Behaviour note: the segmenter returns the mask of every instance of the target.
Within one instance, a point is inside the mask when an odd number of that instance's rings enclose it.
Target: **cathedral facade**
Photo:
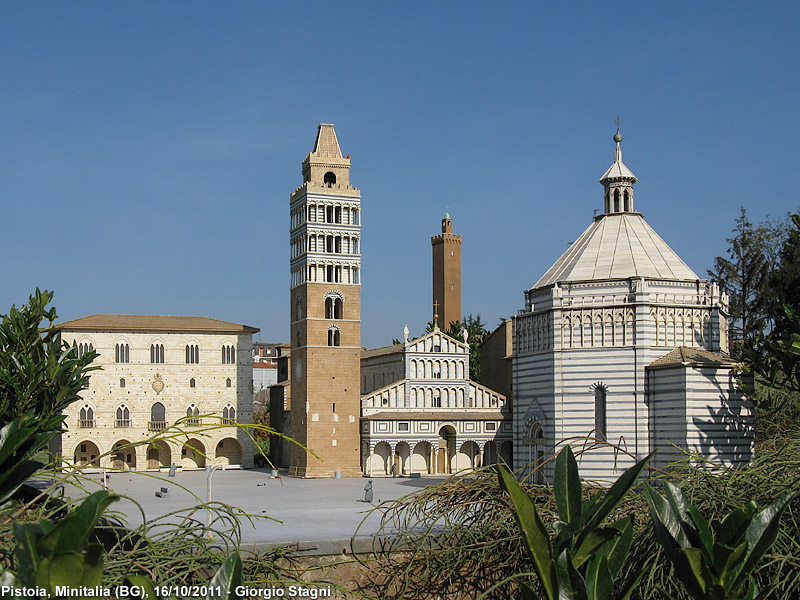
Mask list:
[[[602,177],[604,210],[526,294],[524,308],[513,317],[514,467],[528,470],[544,457],[545,451],[565,442],[582,448],[594,447],[581,458],[582,477],[611,480],[632,462],[658,449],[654,464],[663,464],[679,455],[678,446],[725,465],[739,465],[751,457],[753,438],[752,406],[737,385],[737,365],[728,356],[728,299],[716,284],[698,277],[635,210],[634,185],[637,179],[622,161],[621,136],[617,131],[614,163]],[[552,477],[552,464],[534,474],[540,482]]]

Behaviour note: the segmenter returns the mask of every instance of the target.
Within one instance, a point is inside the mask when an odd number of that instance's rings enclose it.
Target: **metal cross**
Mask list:
[[[617,118],[615,122],[617,126],[617,128],[618,130],[621,122],[619,118],[619,116],[617,116]]]

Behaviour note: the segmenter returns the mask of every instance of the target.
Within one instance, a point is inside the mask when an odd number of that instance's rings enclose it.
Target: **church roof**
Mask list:
[[[70,330],[99,331],[155,331],[170,332],[179,331],[184,332],[188,331],[202,333],[253,333],[258,332],[259,328],[204,317],[192,316],[131,315],[96,314],[89,316],[61,323],[60,327]]]
[[[600,215],[536,283],[533,289],[563,282],[589,281],[641,277],[676,280],[695,280],[700,279],[661,238],[644,219],[640,213],[616,213]]]
[[[648,367],[665,367],[694,364],[715,366],[728,365],[728,366],[737,364],[730,357],[703,349],[694,347],[681,346],[652,362]]]

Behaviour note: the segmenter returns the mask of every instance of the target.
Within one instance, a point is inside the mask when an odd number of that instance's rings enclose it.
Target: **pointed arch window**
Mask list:
[[[82,407],[80,411],[79,420],[79,428],[93,428],[95,424],[94,421],[94,412],[91,406],[87,404]]]
[[[165,354],[164,345],[155,343],[151,344],[150,353],[150,362],[154,364],[160,364],[165,362]]]
[[[83,342],[78,345],[78,352],[81,356],[89,352],[95,351],[91,342]]]
[[[631,210],[630,206],[629,195],[629,191],[625,190],[623,195],[624,201],[624,210],[625,212],[629,212]]]
[[[224,407],[222,412],[223,416],[223,423],[230,424],[236,423],[236,410],[233,405],[229,403]]]
[[[195,404],[191,404],[186,411],[186,424],[190,426],[197,426],[201,424],[200,413],[199,408]]]
[[[620,212],[620,194],[618,189],[617,188],[614,192],[614,212]]]
[[[130,363],[129,352],[129,344],[125,343],[119,343],[115,345],[115,363]]]
[[[199,364],[199,345],[190,345],[185,346],[185,360],[186,364]]]
[[[121,428],[125,428],[130,427],[130,412],[128,407],[123,404],[118,407],[116,411],[115,427]]]
[[[236,353],[235,349],[233,345],[224,345],[222,348],[222,364],[235,364],[236,360]]]

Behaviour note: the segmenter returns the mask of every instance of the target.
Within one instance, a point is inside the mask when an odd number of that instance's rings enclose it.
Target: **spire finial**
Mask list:
[[[617,118],[615,122],[617,126],[617,130],[613,138],[617,145],[622,141],[622,136],[620,132],[620,124],[621,122],[618,115]]]

